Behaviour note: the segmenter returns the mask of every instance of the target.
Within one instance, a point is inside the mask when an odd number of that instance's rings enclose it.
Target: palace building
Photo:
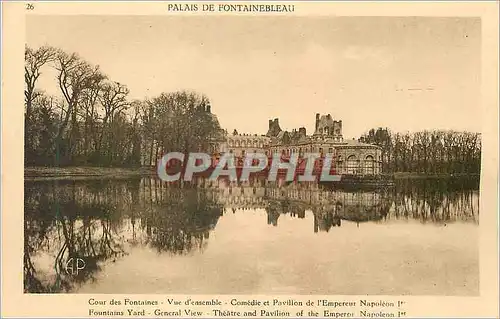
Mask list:
[[[359,175],[377,175],[381,173],[381,148],[378,146],[359,142],[355,140],[344,140],[342,133],[342,120],[335,121],[330,114],[324,115],[316,114],[315,125],[315,130],[312,135],[308,136],[304,127],[289,132],[281,130],[278,119],[270,120],[267,135],[271,140],[269,149],[274,154],[290,155],[296,153],[300,156],[306,153],[318,153],[322,155],[329,153],[334,155],[336,172],[340,174]]]
[[[324,115],[316,114],[315,123],[315,132],[311,135],[307,135],[306,128],[301,127],[290,132],[282,130],[277,119],[269,120],[268,132],[264,135],[240,134],[235,130],[232,135],[227,135],[225,142],[220,145],[220,151],[233,153],[237,156],[243,156],[249,153],[263,153],[269,156],[273,154],[279,154],[287,156],[297,153],[300,157],[307,153],[318,153],[323,156],[328,153],[333,155],[335,161],[334,165],[337,173],[351,175],[377,175],[381,173],[381,150],[379,146],[359,142],[353,139],[348,141],[342,137],[342,120],[334,120],[330,114]]]
[[[235,130],[232,135],[227,135],[224,143],[220,145],[220,152],[223,153],[227,152],[235,154],[233,156],[242,157],[246,154],[253,153],[263,153],[268,154],[270,139],[269,137],[255,134],[240,134]]]

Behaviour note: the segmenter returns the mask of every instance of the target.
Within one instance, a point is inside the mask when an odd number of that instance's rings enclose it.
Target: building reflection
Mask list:
[[[388,215],[390,206],[389,198],[384,193],[373,191],[349,191],[337,190],[333,191],[322,188],[316,183],[265,183],[253,181],[239,184],[235,183],[221,184],[211,189],[215,200],[225,207],[237,210],[254,209],[265,209],[267,216],[267,223],[277,227],[279,216],[285,214],[298,218],[305,218],[306,212],[310,212],[314,218],[314,232],[323,231],[327,232],[333,227],[340,227],[343,220],[359,222],[375,221],[383,219]]]
[[[347,222],[363,223],[402,219],[411,219],[426,223],[446,223],[458,221],[479,223],[479,200],[478,185],[465,182],[403,182],[391,188],[367,189],[329,188],[316,183],[274,182],[258,179],[240,183],[223,180],[213,181],[198,179],[190,183],[164,183],[152,178],[125,180],[40,181],[25,183],[24,216],[24,283],[26,292],[53,292],[70,291],[76,286],[93,279],[104,263],[113,262],[126,255],[133,246],[147,246],[161,253],[180,255],[205,249],[212,233],[225,214],[244,214],[246,210],[265,210],[262,222],[278,228],[280,216],[285,215],[310,223],[310,229],[316,233],[330,232],[336,227],[341,227]],[[65,270],[70,258],[81,258],[86,263],[86,271],[71,277]]]

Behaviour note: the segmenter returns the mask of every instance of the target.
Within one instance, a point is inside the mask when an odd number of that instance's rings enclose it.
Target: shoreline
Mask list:
[[[471,174],[466,173],[450,174],[445,174],[441,173],[437,174],[426,174],[418,173],[400,172],[395,173],[391,173],[389,174],[383,173],[380,175],[391,177],[395,180],[414,179],[452,179],[471,178],[475,178],[479,179],[481,174],[477,173]]]
[[[156,176],[156,167],[150,167],[121,168],[117,167],[100,167],[83,166],[79,167],[25,167],[24,172],[25,179],[35,179],[44,178],[61,179],[84,178],[88,177],[113,178],[142,177],[152,177]],[[383,181],[409,179],[432,179],[479,178],[481,174],[433,174],[411,173],[383,173],[379,175],[371,177],[357,176],[353,176],[347,179],[360,180]]]
[[[89,178],[120,178],[141,177],[156,176],[156,170],[152,167],[121,168],[115,167],[94,167],[84,166],[82,167],[24,167],[24,178],[29,180],[36,179],[66,179]]]

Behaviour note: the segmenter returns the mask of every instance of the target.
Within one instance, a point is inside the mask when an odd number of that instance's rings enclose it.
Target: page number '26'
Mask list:
[[[31,3],[27,3],[26,6],[26,10],[34,10],[34,5]]]

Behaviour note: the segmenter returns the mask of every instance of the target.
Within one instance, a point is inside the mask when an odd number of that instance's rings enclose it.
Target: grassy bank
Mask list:
[[[156,171],[154,167],[121,168],[105,167],[26,167],[24,171],[24,175],[26,179],[41,178],[80,178],[91,177],[114,178],[150,176],[156,176]],[[479,174],[433,174],[411,173],[384,173],[376,177],[369,178],[360,176],[345,176],[345,178],[354,180],[361,180],[386,181],[402,179],[436,179],[459,178],[479,178]]]
[[[458,178],[479,178],[481,174],[431,174],[417,173],[401,172],[397,172],[399,173],[387,174],[382,174],[384,175],[392,177],[394,179],[437,179]]]
[[[25,178],[29,179],[44,178],[67,178],[90,177],[116,178],[146,176],[151,176],[156,174],[154,168],[145,167],[137,168],[123,168],[101,167],[25,167],[24,174]]]

